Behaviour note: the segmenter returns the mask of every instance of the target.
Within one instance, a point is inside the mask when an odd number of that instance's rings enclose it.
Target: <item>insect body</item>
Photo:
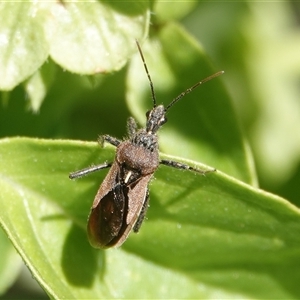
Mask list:
[[[222,74],[223,70],[197,83],[174,99],[166,108],[162,105],[157,105],[152,82],[140,47],[137,41],[137,46],[141,56],[150,84],[153,102],[153,108],[145,114],[147,119],[145,128],[137,130],[137,125],[134,119],[130,117],[127,124],[129,136],[129,140],[121,141],[108,135],[101,136],[99,141],[102,146],[105,141],[116,146],[116,155],[113,163],[106,163],[74,172],[68,176],[72,179],[77,178],[105,168],[111,167],[106,177],[102,183],[95,197],[88,220],[88,235],[90,243],[93,247],[100,248],[118,247],[123,244],[131,231],[138,232],[144,219],[148,207],[149,195],[148,184],[159,165],[162,164],[180,169],[184,169],[193,171],[204,174],[215,170],[204,171],[179,162],[159,159],[159,152],[157,132],[160,127],[167,121],[166,116],[167,111],[171,107],[181,98],[203,83]]]

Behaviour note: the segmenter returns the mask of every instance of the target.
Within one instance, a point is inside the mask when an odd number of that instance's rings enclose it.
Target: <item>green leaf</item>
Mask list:
[[[56,5],[50,18],[45,27],[50,47],[50,54],[54,61],[55,61],[64,68],[70,71],[82,74],[86,74],[105,73],[120,69],[126,62],[131,53],[135,50],[135,39],[142,39],[148,34],[149,16],[149,3],[144,1],[135,1],[130,3],[129,7],[127,3],[110,1],[90,1],[86,2],[67,2],[63,5]]]
[[[167,114],[169,122],[160,130],[160,149],[166,153],[206,163],[211,166],[249,183],[255,183],[256,179],[252,167],[252,158],[240,129],[228,95],[221,83],[222,78],[217,78],[197,88],[174,105]],[[170,24],[165,26],[158,32],[157,37],[142,45],[142,48],[154,86],[158,104],[168,105],[176,96],[204,78],[220,70],[212,67],[209,59],[199,44],[185,31],[179,25]],[[137,55],[130,65],[127,83],[128,88],[127,95],[128,103],[132,113],[142,125],[145,121],[145,112],[152,107],[149,82],[139,55]]]
[[[17,254],[11,243],[8,239],[5,233],[0,228],[0,251],[1,255],[0,260],[0,295],[2,295],[12,284],[15,280],[17,276],[19,273],[21,265],[21,260],[19,256]]]
[[[85,231],[86,220],[93,198],[107,171],[102,171],[76,181],[69,181],[68,176],[69,172],[94,164],[113,160],[114,150],[111,146],[100,149],[96,143],[42,140],[23,138],[12,138],[0,140],[0,222],[34,276],[50,296],[55,299],[68,298],[214,298],[299,298],[300,213],[298,209],[285,200],[245,184],[218,171],[205,176],[161,166],[150,185],[151,203],[148,213],[148,218],[137,235],[132,234],[121,249],[104,251],[92,249],[88,244]],[[192,161],[188,163],[205,168]],[[172,159],[173,157],[163,155],[162,157]]]

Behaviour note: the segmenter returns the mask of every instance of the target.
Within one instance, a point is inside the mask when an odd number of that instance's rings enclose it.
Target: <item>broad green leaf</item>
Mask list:
[[[256,179],[252,169],[252,157],[245,143],[228,96],[221,82],[222,78],[217,78],[197,88],[174,105],[168,112],[168,123],[160,130],[160,149],[166,153],[207,163],[209,165],[225,172],[248,183],[255,183]],[[153,83],[158,104],[162,103],[166,106],[178,95],[201,80],[220,70],[212,67],[209,59],[199,44],[185,31],[177,25],[170,24],[165,26],[158,32],[157,37],[142,45],[144,54]],[[149,82],[140,57],[138,54],[130,65],[127,82],[128,89],[127,96],[129,106],[133,114],[141,124],[145,124],[145,112],[152,107],[152,103]]]
[[[7,236],[0,227],[0,251],[1,255],[0,260],[0,295],[1,295],[12,285],[19,273],[21,265],[21,260],[19,256],[16,252],[11,243],[7,237]]]
[[[47,57],[49,49],[41,23],[43,21],[41,14],[37,13],[36,6],[32,2],[26,1],[13,2],[5,1],[1,1],[0,6],[0,90],[10,90],[23,81],[32,74],[43,64]]]
[[[202,0],[195,11],[183,21],[186,29],[200,40],[206,50],[212,57],[227,73],[223,76],[244,129],[248,136],[255,159],[260,181],[260,185],[286,196],[300,206],[299,198],[300,190],[299,180],[300,170],[299,141],[300,136],[295,128],[299,128],[300,114],[299,104],[300,92],[298,81],[300,72],[300,58],[298,54],[300,46],[300,30],[297,19],[297,2],[281,1],[271,1],[259,2],[255,1],[223,2],[213,3]]]
[[[282,298],[297,299],[300,295],[299,281],[300,227],[300,214],[298,209],[283,199],[245,184],[218,171],[205,176],[161,166],[150,184],[151,205],[148,211],[148,218],[144,223],[139,234],[131,234],[125,244],[119,249],[102,251],[91,248],[87,241],[85,230],[87,216],[100,182],[106,174],[104,170],[76,181],[69,181],[68,176],[69,172],[94,164],[112,160],[115,150],[111,147],[100,148],[96,143],[42,140],[23,138],[13,138],[0,140],[0,222],[35,277],[50,296],[55,299],[68,298],[203,298],[207,299],[226,298]],[[192,161],[184,161],[199,167],[206,168]],[[176,159],[163,154],[163,158]]]

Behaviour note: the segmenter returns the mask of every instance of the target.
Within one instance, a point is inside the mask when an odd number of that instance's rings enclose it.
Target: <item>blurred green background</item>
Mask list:
[[[300,129],[300,20],[300,3],[295,1],[275,2],[210,2],[194,1],[187,12],[180,10],[177,17],[186,30],[196,38],[211,58],[212,63],[216,70],[226,70],[222,79],[231,95],[236,112],[252,149],[261,188],[284,197],[299,207],[300,203]],[[130,114],[125,101],[125,85],[126,67],[112,74],[99,75],[92,77],[72,74],[60,68],[50,58],[42,68],[49,77],[49,89],[39,109],[33,111],[27,92],[22,83],[12,91],[1,93],[0,118],[0,137],[23,136],[49,138],[77,139],[95,141],[99,134],[108,133],[119,138],[126,134],[126,120]],[[24,299],[43,298],[42,293],[33,288],[27,283],[28,277],[22,275],[2,299],[19,298],[21,294]],[[153,26],[168,21],[167,17],[163,20],[157,19],[153,13]],[[155,8],[167,10],[170,3],[166,2]]]

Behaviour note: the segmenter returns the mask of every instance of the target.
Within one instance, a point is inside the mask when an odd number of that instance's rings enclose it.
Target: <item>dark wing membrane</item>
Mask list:
[[[95,198],[88,222],[88,236],[90,244],[94,247],[103,249],[111,247],[120,247],[126,239],[133,228],[137,232],[144,218],[148,205],[148,198],[149,198],[147,186],[152,176],[152,174],[140,177],[139,179],[132,183],[127,185],[122,184],[117,169],[113,170],[114,180],[107,183],[108,179],[106,178],[102,184]],[[108,193],[105,187],[106,185],[111,188]],[[112,169],[115,168],[113,164]]]
[[[115,244],[114,239],[118,240],[123,230],[121,230],[126,218],[124,215],[127,210],[126,205],[126,199],[127,197],[124,193],[124,188],[120,183],[116,183],[116,185],[99,201],[97,206],[93,207],[89,216],[88,225],[88,236],[90,243],[93,247],[100,248],[107,248],[112,246]]]

